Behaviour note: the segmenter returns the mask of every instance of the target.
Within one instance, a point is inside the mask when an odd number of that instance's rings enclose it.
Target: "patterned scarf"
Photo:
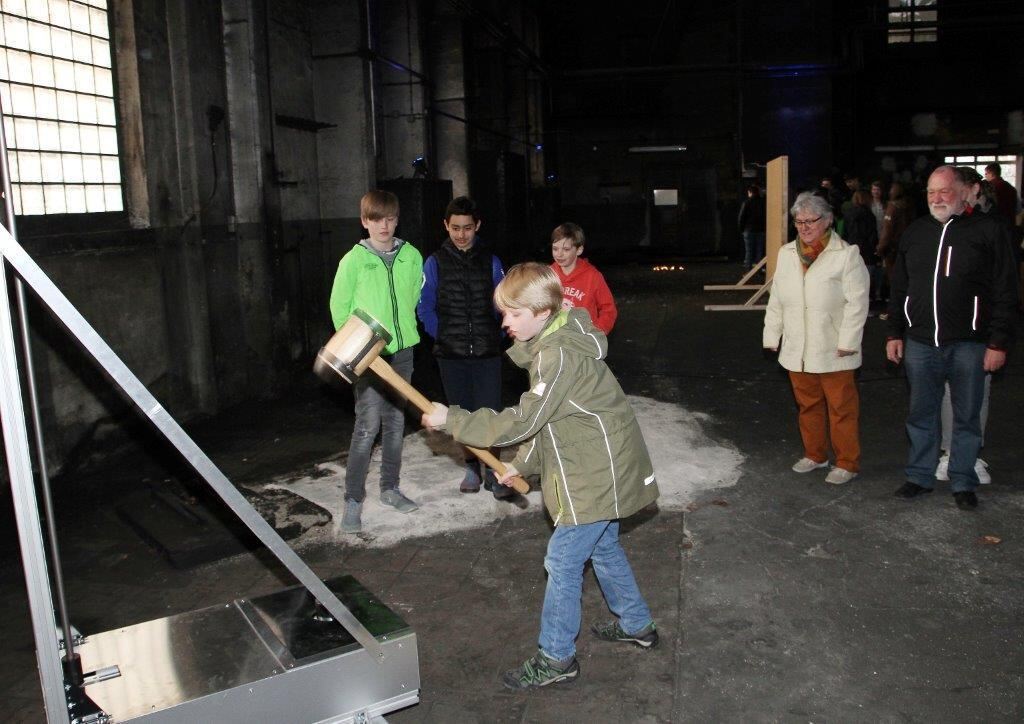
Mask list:
[[[810,243],[809,245],[804,243],[803,240],[798,237],[797,249],[799,257],[803,265],[805,270],[809,267],[824,249],[830,236],[828,231],[824,236],[817,240]]]

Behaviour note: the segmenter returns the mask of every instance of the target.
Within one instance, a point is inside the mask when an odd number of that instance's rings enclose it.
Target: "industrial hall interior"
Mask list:
[[[0,270],[0,608],[0,694],[8,721],[78,724],[218,722],[1012,722],[1024,720],[1024,417],[1024,94],[1024,4],[1014,0],[639,0],[629,3],[508,0],[0,0]]]

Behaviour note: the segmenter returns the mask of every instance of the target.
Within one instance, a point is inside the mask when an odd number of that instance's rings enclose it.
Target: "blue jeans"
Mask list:
[[[942,402],[941,415],[942,434],[941,439],[941,450],[948,452],[952,443],[953,414],[950,391],[947,382]],[[984,447],[984,438],[988,414],[992,374],[985,373],[983,398],[980,413],[980,425],[982,436],[982,447]]]
[[[906,473],[906,480],[926,488],[934,488],[935,470],[939,456],[941,430],[940,412],[945,383],[949,383],[953,415],[952,438],[949,453],[949,475],[952,492],[973,491],[979,483],[974,468],[982,443],[980,414],[984,393],[985,374],[983,364],[986,347],[983,343],[968,341],[953,342],[937,347],[907,338],[905,345],[905,360],[907,378],[910,385],[910,404],[906,427],[910,443]]]
[[[651,614],[641,594],[618,538],[619,522],[614,520],[580,525],[556,527],[549,541],[544,564],[548,577],[541,619],[539,647],[550,658],[566,660],[575,654],[575,641],[581,626],[582,581],[585,563],[590,560],[609,609],[618,617],[621,628],[628,633],[636,633],[652,622]]]
[[[373,447],[377,434],[381,431],[382,459],[380,477],[381,491],[398,488],[400,472],[405,420],[404,402],[393,401],[385,390],[386,385],[368,371],[357,379],[354,385],[355,409],[355,420],[346,467],[345,490],[345,500],[363,501],[365,497],[365,483]],[[399,375],[407,381],[411,379],[414,361],[413,348],[406,348],[389,357],[383,357]]]
[[[765,232],[761,231],[743,231],[742,234],[744,242],[745,252],[743,267],[749,268],[762,260],[765,256]]]

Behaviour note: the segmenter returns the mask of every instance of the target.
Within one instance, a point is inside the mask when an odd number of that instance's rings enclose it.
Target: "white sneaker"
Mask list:
[[[982,458],[976,459],[974,468],[979,480],[979,484],[991,484],[991,476],[987,470],[988,465]],[[949,481],[948,471],[949,459],[948,454],[944,454],[940,459],[935,472],[936,479],[942,481]]]
[[[828,461],[820,462],[816,462],[808,458],[803,457],[792,466],[793,471],[801,474],[810,472],[817,469],[826,468],[829,466]]]
[[[825,482],[832,484],[839,485],[847,483],[857,477],[858,473],[846,470],[835,466],[828,474],[825,479]]]

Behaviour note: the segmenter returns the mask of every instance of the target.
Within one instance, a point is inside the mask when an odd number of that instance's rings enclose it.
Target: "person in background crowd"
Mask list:
[[[746,190],[747,198],[743,203],[739,212],[738,223],[744,242],[744,256],[743,269],[748,270],[763,259],[765,254],[766,207],[760,188],[756,185],[749,185]]]
[[[1015,225],[1016,215],[1020,208],[1020,199],[1016,189],[1002,178],[1000,163],[990,163],[985,168],[984,178],[991,184],[995,199],[996,212],[1007,220],[1008,224],[1012,227]]]
[[[842,217],[841,207],[845,197],[843,193],[835,187],[832,178],[828,176],[825,176],[821,179],[819,188],[814,193],[828,202],[831,208],[832,213],[832,217],[836,222],[841,221]]]
[[[881,237],[886,204],[884,196],[883,184],[880,180],[872,181],[870,189],[871,197],[871,210],[876,219],[877,233],[878,237]]]
[[[901,236],[914,217],[912,206],[906,196],[903,185],[898,182],[893,182],[890,187],[889,198],[883,219],[883,224],[876,253],[883,261],[885,276],[884,282],[891,286],[891,276],[897,253]],[[884,312],[878,315],[883,320],[888,319],[888,312]],[[883,299],[888,299],[889,295],[883,293]]]
[[[856,190],[846,214],[844,240],[858,248],[869,273],[870,285],[870,299],[879,299],[881,281],[883,274],[881,260],[876,252],[878,244],[878,234],[876,220],[871,210],[871,197],[866,190]]]

